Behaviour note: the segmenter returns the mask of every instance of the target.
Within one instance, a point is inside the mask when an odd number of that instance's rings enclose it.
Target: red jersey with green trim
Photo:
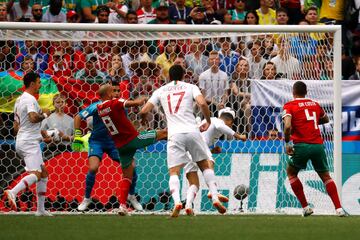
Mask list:
[[[298,98],[285,104],[283,108],[283,118],[286,116],[292,116],[291,123],[292,127],[291,132],[291,139],[293,140],[294,144],[298,143],[321,144],[323,143],[323,139],[322,139],[318,124],[320,118],[324,117],[326,114],[320,105],[316,102],[310,99],[302,98]]]
[[[114,142],[117,148],[119,148],[125,145],[131,141],[139,135],[139,134],[130,121],[127,117],[127,114],[124,105],[126,101],[125,99],[115,99],[109,100],[104,102],[97,105],[98,114],[104,123]]]

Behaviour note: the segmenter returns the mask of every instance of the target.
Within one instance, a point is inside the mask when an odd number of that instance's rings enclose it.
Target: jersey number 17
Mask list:
[[[168,94],[167,97],[168,106],[170,114],[176,114],[178,111],[181,103],[185,94],[185,92],[183,91],[181,92],[179,92]],[[173,108],[171,104],[171,99],[172,97],[176,97],[179,96],[178,99],[177,103],[174,110],[173,112]]]

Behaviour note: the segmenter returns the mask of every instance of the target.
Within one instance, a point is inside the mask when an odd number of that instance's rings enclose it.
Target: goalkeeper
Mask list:
[[[86,176],[85,191],[85,195],[83,200],[78,207],[78,211],[85,211],[91,203],[91,194],[95,181],[96,174],[97,172],[104,153],[107,153],[112,160],[120,163],[119,155],[114,143],[108,133],[108,131],[100,117],[98,116],[97,109],[97,105],[103,101],[101,100],[92,104],[78,113],[74,119],[74,125],[75,131],[74,140],[72,146],[73,151],[79,152],[88,149],[89,170]],[[135,210],[141,211],[143,208],[134,195],[137,177],[135,169],[128,199]],[[86,136],[82,136],[82,131],[80,130],[81,120],[88,120],[91,116],[93,119],[93,128],[89,138],[88,139],[88,147]],[[118,91],[114,86],[114,98]]]

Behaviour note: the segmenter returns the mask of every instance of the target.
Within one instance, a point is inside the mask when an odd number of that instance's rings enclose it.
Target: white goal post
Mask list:
[[[310,26],[306,25],[296,26],[288,25],[284,26],[274,25],[181,25],[123,24],[77,24],[55,23],[29,23],[7,22],[0,22],[0,35],[2,41],[36,40],[57,41],[63,40],[68,41],[146,41],[151,41],[177,39],[211,38],[230,37],[239,36],[249,34],[279,34],[283,33],[287,34],[296,33],[329,33],[333,34],[333,121],[333,140],[334,177],[341,199],[342,183],[342,124],[341,75],[341,26],[333,25],[322,25]]]

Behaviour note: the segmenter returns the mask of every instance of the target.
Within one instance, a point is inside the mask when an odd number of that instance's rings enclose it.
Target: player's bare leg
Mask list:
[[[213,206],[217,209],[219,213],[223,214],[226,212],[226,208],[222,205],[218,198],[218,193],[215,176],[214,171],[211,167],[209,162],[211,161],[207,160],[203,160],[198,162],[197,163],[198,167],[199,167],[203,174],[205,181],[207,184],[212,195]]]
[[[120,206],[118,212],[119,215],[124,216],[129,215],[128,210],[126,206],[126,203],[128,196],[131,184],[132,184],[132,180],[135,166],[135,163],[133,159],[132,162],[128,167],[122,169],[123,176],[121,181],[120,184],[120,194],[119,198]]]
[[[21,191],[29,187],[41,179],[41,172],[37,171],[30,171],[29,170],[28,175],[21,179],[19,183],[12,189],[4,191],[5,196],[12,210],[17,210],[16,199],[16,195]]]
[[[179,178],[181,167],[182,166],[176,166],[169,169],[169,171],[170,178],[169,179],[169,187],[174,203],[174,208],[170,216],[173,217],[178,217],[182,208],[182,204],[180,198],[180,182]]]
[[[225,196],[219,193],[218,194],[218,198],[220,202],[227,202],[229,201],[228,197]],[[212,170],[214,170],[214,163],[213,161],[209,161],[209,165]],[[212,199],[212,195],[210,191],[209,191],[207,195],[208,198],[211,199]]]
[[[79,212],[80,211],[84,211],[87,209],[91,202],[91,194],[93,187],[95,183],[96,173],[98,172],[99,164],[100,166],[100,161],[99,157],[95,156],[90,156],[88,160],[89,168],[88,172],[86,176],[86,183],[85,192],[85,196],[83,200],[78,207]]]
[[[287,168],[287,174],[291,187],[293,191],[303,208],[303,216],[306,217],[311,215],[312,213],[313,215],[313,210],[309,207],[303,190],[303,186],[299,178],[297,177],[298,175],[299,170],[289,165]]]
[[[40,174],[40,178],[38,182],[36,183],[37,201],[37,210],[35,214],[35,216],[53,216],[51,213],[45,210],[45,200],[47,188],[48,176],[48,172],[45,166],[46,165],[43,165],[41,166],[42,170]]]
[[[188,172],[186,175],[186,177],[189,183],[189,187],[187,191],[186,203],[185,207],[185,211],[188,216],[192,216],[194,215],[193,208],[193,202],[199,189],[199,180],[198,176],[197,171],[191,171],[193,172]]]
[[[341,217],[347,216],[344,210],[342,208],[338,194],[336,185],[335,183],[328,172],[318,172],[319,177],[320,177],[324,184],[328,194],[330,197],[334,205],[336,212],[337,215]]]

